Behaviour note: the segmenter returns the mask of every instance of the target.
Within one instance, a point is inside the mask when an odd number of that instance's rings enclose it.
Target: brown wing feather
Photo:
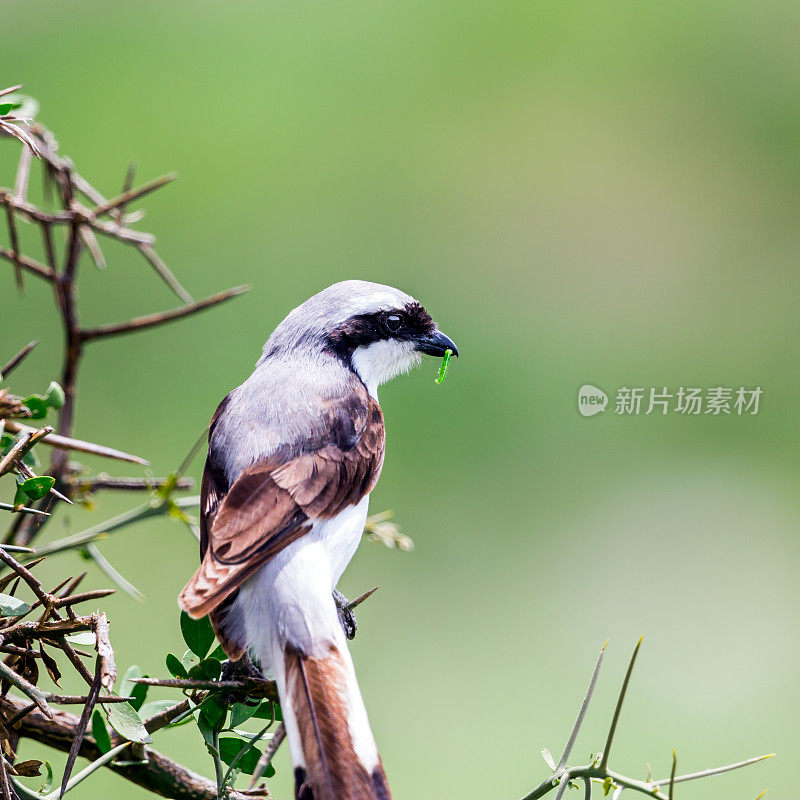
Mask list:
[[[198,618],[210,613],[222,603],[254,572],[289,544],[310,530],[313,520],[331,518],[349,506],[356,504],[370,491],[379,477],[384,455],[384,433],[382,413],[375,400],[367,396],[359,408],[348,402],[343,408],[347,415],[340,426],[352,432],[351,440],[344,441],[337,426],[330,427],[332,442],[279,463],[273,457],[257,462],[243,472],[226,493],[223,476],[207,461],[201,491],[201,527],[203,560],[199,569],[180,595],[179,604],[193,617]],[[353,418],[356,407],[361,412]]]

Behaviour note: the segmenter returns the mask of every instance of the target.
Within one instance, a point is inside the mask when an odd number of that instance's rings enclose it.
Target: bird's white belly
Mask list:
[[[368,508],[368,494],[357,505],[349,507],[334,518],[315,522],[311,530],[281,551],[241,586],[237,602],[243,611],[248,645],[262,661],[262,668],[273,673],[270,655],[276,642],[290,642],[311,656],[315,651],[326,652],[327,643],[340,633],[340,625],[333,600],[332,593],[347,565],[356,551],[362,535]]]
[[[365,495],[357,505],[348,507],[333,519],[315,523],[311,536],[318,536],[328,552],[331,566],[332,590],[336,587],[344,571],[355,553],[362,536],[368,512],[369,495]]]

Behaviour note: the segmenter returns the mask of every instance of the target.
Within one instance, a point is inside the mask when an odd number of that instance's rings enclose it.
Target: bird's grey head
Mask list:
[[[300,353],[332,355],[355,371],[373,395],[379,385],[408,370],[419,361],[421,353],[442,357],[448,348],[458,355],[457,346],[438,329],[428,312],[411,296],[391,286],[357,280],[350,280],[334,284],[315,295],[289,313],[266,342],[260,363],[274,356],[289,356]]]

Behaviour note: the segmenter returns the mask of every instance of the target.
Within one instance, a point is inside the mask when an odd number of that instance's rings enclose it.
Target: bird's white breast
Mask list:
[[[366,519],[369,499],[368,494],[357,505],[349,507],[332,519],[315,521],[311,530],[282,550],[241,586],[237,601],[243,610],[248,643],[254,651],[263,654],[270,650],[268,643],[261,640],[278,632],[280,640],[290,642],[311,656],[317,649],[323,652],[336,633],[339,623],[335,610],[332,592],[359,545]],[[264,619],[271,619],[271,625],[264,625]],[[271,665],[262,664],[263,668],[271,671]]]

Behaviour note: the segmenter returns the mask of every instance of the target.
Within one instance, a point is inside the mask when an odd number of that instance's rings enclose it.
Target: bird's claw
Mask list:
[[[334,590],[333,595],[334,601],[336,605],[338,616],[346,637],[349,640],[354,639],[357,629],[357,624],[353,610],[350,607],[350,602],[339,590]]]
[[[253,678],[264,679],[264,675],[258,667],[251,659],[249,655],[245,654],[237,661],[230,660],[223,663],[220,678],[221,681],[233,681],[240,680],[244,678]],[[233,690],[225,697],[229,705],[235,703],[246,703],[248,697],[243,691]]]

